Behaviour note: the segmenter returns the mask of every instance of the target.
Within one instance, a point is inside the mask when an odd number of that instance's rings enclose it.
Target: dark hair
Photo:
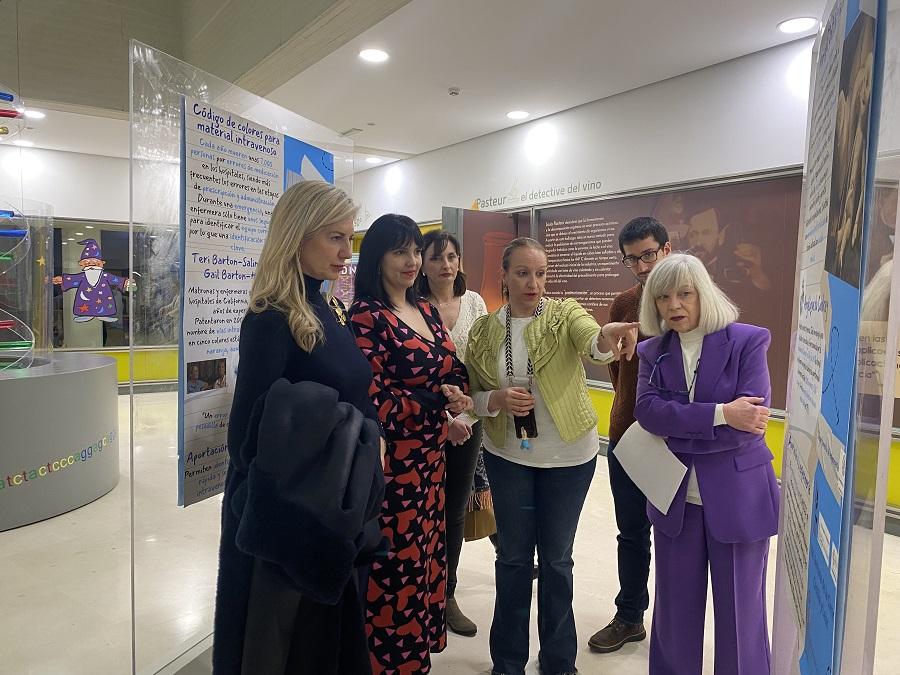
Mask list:
[[[621,253],[624,255],[624,245],[630,243],[643,240],[651,235],[662,248],[669,240],[669,236],[665,227],[655,218],[648,216],[644,216],[635,218],[629,221],[622,230],[619,235],[618,240]]]
[[[452,245],[460,260],[458,272],[453,285],[453,291],[454,297],[462,296],[466,291],[466,282],[461,260],[462,252],[458,240],[450,233],[439,230],[434,230],[425,234],[422,247],[423,263],[428,248],[433,245],[435,255],[439,255],[447,248],[448,244]],[[432,294],[428,278],[423,272],[417,279],[417,291],[421,297],[427,297]]]
[[[519,237],[508,243],[503,252],[501,266],[504,272],[509,270],[509,259],[514,251],[521,248],[529,248],[542,252],[546,259],[547,255],[545,248],[536,240],[529,237]],[[504,298],[508,298],[508,290],[505,283],[503,282],[501,292]]]
[[[408,216],[396,214],[385,214],[376,219],[365,233],[361,244],[355,280],[354,292],[356,297],[365,297],[377,300],[388,306],[394,308],[384,288],[382,277],[382,259],[388,252],[407,247],[411,243],[415,243],[419,248],[423,248],[423,237],[416,223]],[[414,286],[406,290],[406,299],[411,305],[416,305],[417,295]]]

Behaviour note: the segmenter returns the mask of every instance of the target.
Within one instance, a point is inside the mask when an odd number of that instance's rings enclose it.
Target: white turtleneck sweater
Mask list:
[[[682,352],[685,377],[689,393],[689,400],[693,402],[696,383],[696,374],[700,358],[705,335],[700,328],[696,328],[679,334]],[[702,505],[695,469],[692,464],[690,471],[687,488],[686,501],[696,505]],[[724,415],[724,404],[717,404],[715,410],[714,425],[718,426],[726,423]]]

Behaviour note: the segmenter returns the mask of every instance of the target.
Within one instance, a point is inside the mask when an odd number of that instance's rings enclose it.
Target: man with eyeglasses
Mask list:
[[[650,524],[646,509],[646,498],[628,476],[613,453],[615,445],[635,419],[634,412],[638,374],[638,359],[612,361],[609,366],[615,396],[610,416],[609,441],[607,456],[611,489],[614,501],[617,527],[619,531],[617,550],[620,590],[615,600],[617,611],[611,622],[589,639],[589,646],[593,651],[604,653],[616,651],[629,642],[641,641],[647,636],[642,617],[649,604],[648,581],[650,565]],[[610,308],[610,321],[637,322],[643,285],[653,267],[671,252],[668,232],[660,222],[652,217],[638,217],[628,222],[619,235],[619,245],[623,264],[631,270],[639,283],[615,297]],[[639,334],[639,341],[645,338]]]

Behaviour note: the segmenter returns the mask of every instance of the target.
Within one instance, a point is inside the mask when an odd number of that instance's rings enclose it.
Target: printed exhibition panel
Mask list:
[[[785,438],[774,630],[774,672],[807,675],[839,672],[850,543],[850,517],[854,463],[857,366],[860,325],[861,284],[866,280],[866,255],[874,196],[873,176],[875,136],[871,121],[877,118],[879,89],[876,42],[876,19],[882,3],[837,0],[827,16],[819,42],[807,148],[805,202],[799,241],[796,335],[790,367],[787,427]]]
[[[462,230],[461,234],[462,256],[466,279],[467,287],[479,293],[485,301],[488,311],[494,311],[503,305],[505,301],[502,294],[501,273],[503,251],[507,245],[519,235],[516,222],[517,218],[512,214],[460,209]]]
[[[867,258],[861,317],[859,367],[861,371],[857,381],[861,394],[880,398],[882,394],[882,381],[888,350],[886,343],[887,333],[886,321],[885,285],[890,283],[890,268],[893,258],[900,191],[895,180],[880,181],[876,179],[867,245]],[[895,377],[893,418],[900,421],[900,377]],[[900,375],[900,349],[894,353],[896,371]],[[870,299],[867,312],[866,307],[867,292]]]
[[[237,371],[240,325],[247,308],[248,295],[265,239],[272,210],[284,190],[300,180],[335,181],[332,154],[200,101],[184,97],[182,111],[181,262],[183,295],[180,352],[179,445],[179,505],[186,506],[223,492],[227,464],[227,426]]]
[[[341,301],[345,308],[349,308],[353,301],[355,289],[355,281],[359,258],[359,254],[353,254],[350,260],[347,261],[338,278],[334,283],[332,292],[334,297]]]
[[[617,238],[623,227],[635,217],[652,215],[667,227],[673,251],[691,252],[703,260],[714,280],[741,309],[740,321],[767,327],[773,335],[768,355],[772,382],[772,405],[784,409],[787,379],[797,231],[800,216],[801,176],[791,175],[779,177],[660,192],[542,209],[537,212],[537,232],[548,253],[550,271],[545,291],[552,297],[574,297],[601,323],[608,321],[609,308],[616,295],[638,283],[632,272],[623,264]],[[608,368],[585,363],[588,379],[609,381]]]

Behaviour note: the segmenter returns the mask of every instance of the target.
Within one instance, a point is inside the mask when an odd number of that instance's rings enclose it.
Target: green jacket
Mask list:
[[[567,442],[576,439],[597,424],[597,417],[589,396],[581,358],[590,356],[600,325],[574,299],[558,300],[547,298],[541,315],[529,323],[525,331],[525,341],[534,369],[534,378],[562,439]],[[475,321],[469,335],[466,364],[469,375],[470,393],[495,390],[508,386],[505,375],[501,378],[498,369],[498,354],[505,341],[505,325],[501,323],[498,310]],[[497,416],[483,418],[485,430],[495,447],[505,447],[507,415],[501,411]]]

